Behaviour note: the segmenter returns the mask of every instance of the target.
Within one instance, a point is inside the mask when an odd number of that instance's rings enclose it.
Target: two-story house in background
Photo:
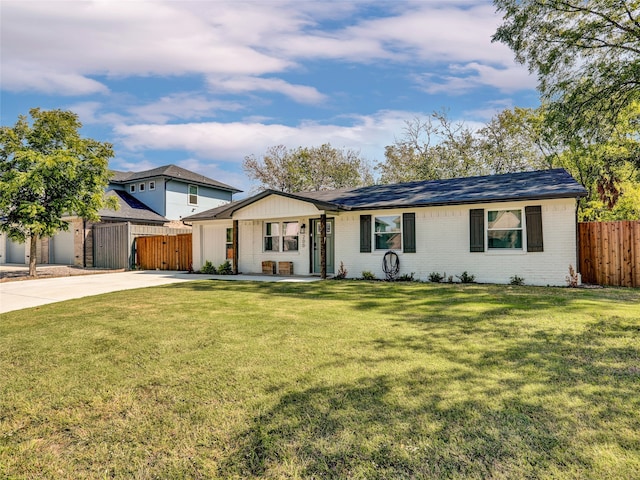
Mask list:
[[[70,224],[69,230],[60,232],[53,237],[42,239],[38,246],[38,264],[56,264],[94,267],[114,266],[114,255],[122,256],[126,254],[127,260],[122,259],[115,264],[126,263],[125,268],[131,265],[134,236],[149,234],[159,234],[170,231],[179,232],[189,231],[190,227],[181,222],[182,218],[232,202],[232,196],[241,190],[205,176],[174,165],[168,165],[144,171],[134,172],[114,171],[105,193],[106,197],[116,196],[119,206],[118,210],[103,209],[99,212],[100,222],[88,222],[78,217],[72,216],[65,218]],[[17,244],[4,235],[0,235],[0,264],[29,264],[29,244]]]

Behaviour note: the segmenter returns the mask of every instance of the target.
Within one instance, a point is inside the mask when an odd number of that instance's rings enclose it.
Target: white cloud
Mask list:
[[[49,94],[54,93],[61,95],[85,95],[99,93],[107,93],[109,89],[102,83],[77,73],[51,70],[22,62],[8,63],[3,62],[2,69],[2,88],[11,91],[37,91]],[[4,43],[2,47],[4,56],[5,47]]]
[[[181,2],[154,0],[118,2],[114,1],[57,1],[38,2],[3,0],[1,24],[3,88],[80,95],[106,92],[108,87],[94,79],[99,76],[124,77],[152,75],[173,76],[196,74],[206,76],[225,91],[242,93],[266,91],[281,93],[301,103],[318,103],[325,97],[311,85],[290,84],[276,76],[292,69],[301,69],[306,61],[330,59],[353,63],[400,62],[417,66],[427,64],[477,65],[477,83],[469,82],[463,72],[450,71],[451,77],[445,82],[460,90],[482,84],[490,84],[505,90],[524,67],[513,65],[511,52],[503,44],[491,44],[490,38],[500,20],[488,0],[441,2],[432,1],[383,3],[373,2],[347,2],[251,1]],[[459,73],[463,80],[456,84]]]
[[[283,80],[275,78],[244,77],[219,78],[211,75],[208,80],[213,91],[220,91],[234,93],[241,93],[262,91],[275,92],[280,93],[293,99],[300,103],[314,104],[319,103],[325,100],[326,96],[322,94],[316,89],[312,87],[301,85],[296,85],[288,83]]]
[[[174,120],[196,120],[202,118],[215,116],[217,111],[235,111],[240,110],[244,107],[236,102],[229,102],[209,99],[203,95],[184,92],[165,96],[161,98],[156,102],[144,105],[131,107],[127,109],[132,115],[134,121],[142,122],[165,123]]]
[[[421,89],[431,94],[445,93],[451,95],[463,94],[479,87],[493,87],[503,92],[511,92],[534,89],[537,83],[535,76],[529,74],[527,70],[515,64],[504,67],[496,67],[472,62],[464,65],[455,64],[449,66],[448,74],[425,73],[421,75],[416,75],[414,79]]]
[[[200,158],[232,163],[240,163],[245,156],[252,154],[261,155],[271,146],[283,144],[291,148],[302,146],[312,146],[329,143],[338,148],[352,148],[360,151],[362,155],[370,160],[382,160],[385,146],[393,142],[395,136],[401,132],[405,120],[409,120],[419,114],[413,112],[383,111],[371,116],[352,116],[347,118],[349,125],[323,124],[312,122],[304,122],[294,127],[280,124],[248,123],[220,123],[214,122],[161,125],[151,124],[121,125],[114,128],[123,146],[133,151],[146,150],[184,150],[193,154]]]

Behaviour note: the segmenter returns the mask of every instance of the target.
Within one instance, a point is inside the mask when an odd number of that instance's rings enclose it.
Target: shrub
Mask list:
[[[525,279],[517,275],[512,275],[514,276],[510,277],[510,285],[519,286],[521,286],[525,284]]]
[[[207,274],[216,274],[217,272],[211,261],[207,260],[205,262],[201,268],[200,273]]]
[[[376,278],[375,274],[373,272],[369,271],[363,271],[362,274],[362,279],[365,280],[375,280]]]
[[[409,274],[404,274],[396,278],[395,281],[404,282],[412,282],[416,281],[414,277],[415,273],[416,272],[412,272]]]
[[[227,260],[219,266],[216,272],[220,275],[231,275],[233,274],[233,270],[231,265],[229,261]]]
[[[471,275],[466,272],[468,271],[464,271],[461,275],[456,275],[456,276],[460,281],[462,283],[473,283],[475,280],[475,275]]]
[[[337,280],[340,280],[345,279],[348,273],[347,269],[345,267],[343,262],[341,260],[340,265],[338,271],[334,276],[333,278]]]
[[[578,274],[574,269],[572,265],[569,265],[569,274],[566,278],[566,280],[568,287],[573,288],[574,288],[578,287],[579,283],[579,278]]]
[[[437,283],[441,282],[445,277],[441,274],[437,272],[432,272],[428,275],[428,279],[430,282]]]

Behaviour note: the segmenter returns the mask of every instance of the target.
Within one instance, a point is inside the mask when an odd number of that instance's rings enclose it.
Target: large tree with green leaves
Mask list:
[[[20,115],[14,127],[0,126],[0,231],[6,232],[11,239],[21,242],[30,241],[29,276],[36,276],[36,250],[38,239],[52,236],[60,230],[68,230],[68,223],[63,220],[63,216],[73,214],[86,219],[97,220],[99,209],[105,206],[104,191],[109,179],[108,161],[114,154],[110,144],[81,137],[79,130],[82,126],[76,114],[69,111],[56,110],[46,111],[35,108],[30,110],[31,123],[26,116]]]
[[[640,100],[640,0],[493,0],[504,21],[493,36],[493,40],[505,43],[513,50],[518,61],[527,65],[531,72],[537,74],[543,102],[548,105],[549,118],[555,122],[555,126],[573,135],[588,135],[590,139],[607,141],[612,130],[631,103]]]
[[[326,143],[317,147],[299,147],[295,149],[290,149],[282,145],[270,147],[261,159],[251,155],[244,158],[243,167],[249,177],[259,182],[261,187],[287,192],[327,190],[368,185],[373,183],[373,178],[369,164],[358,152],[350,149],[337,149]]]
[[[434,112],[426,118],[417,117],[405,122],[402,136],[385,148],[385,161],[377,166],[383,183],[394,183],[417,180],[429,180],[550,168],[554,151],[553,146],[544,135],[546,133],[541,112],[529,109],[516,108],[500,112],[481,128],[474,131],[464,123],[451,121],[445,112]]]

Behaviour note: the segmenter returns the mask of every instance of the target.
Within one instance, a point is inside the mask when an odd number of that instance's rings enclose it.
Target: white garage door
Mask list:
[[[73,229],[65,232],[60,232],[50,239],[50,263],[64,265],[74,265],[74,234]]]
[[[7,238],[6,241],[6,262],[12,264],[26,264],[25,250],[26,246],[25,243],[21,243],[15,242]]]

